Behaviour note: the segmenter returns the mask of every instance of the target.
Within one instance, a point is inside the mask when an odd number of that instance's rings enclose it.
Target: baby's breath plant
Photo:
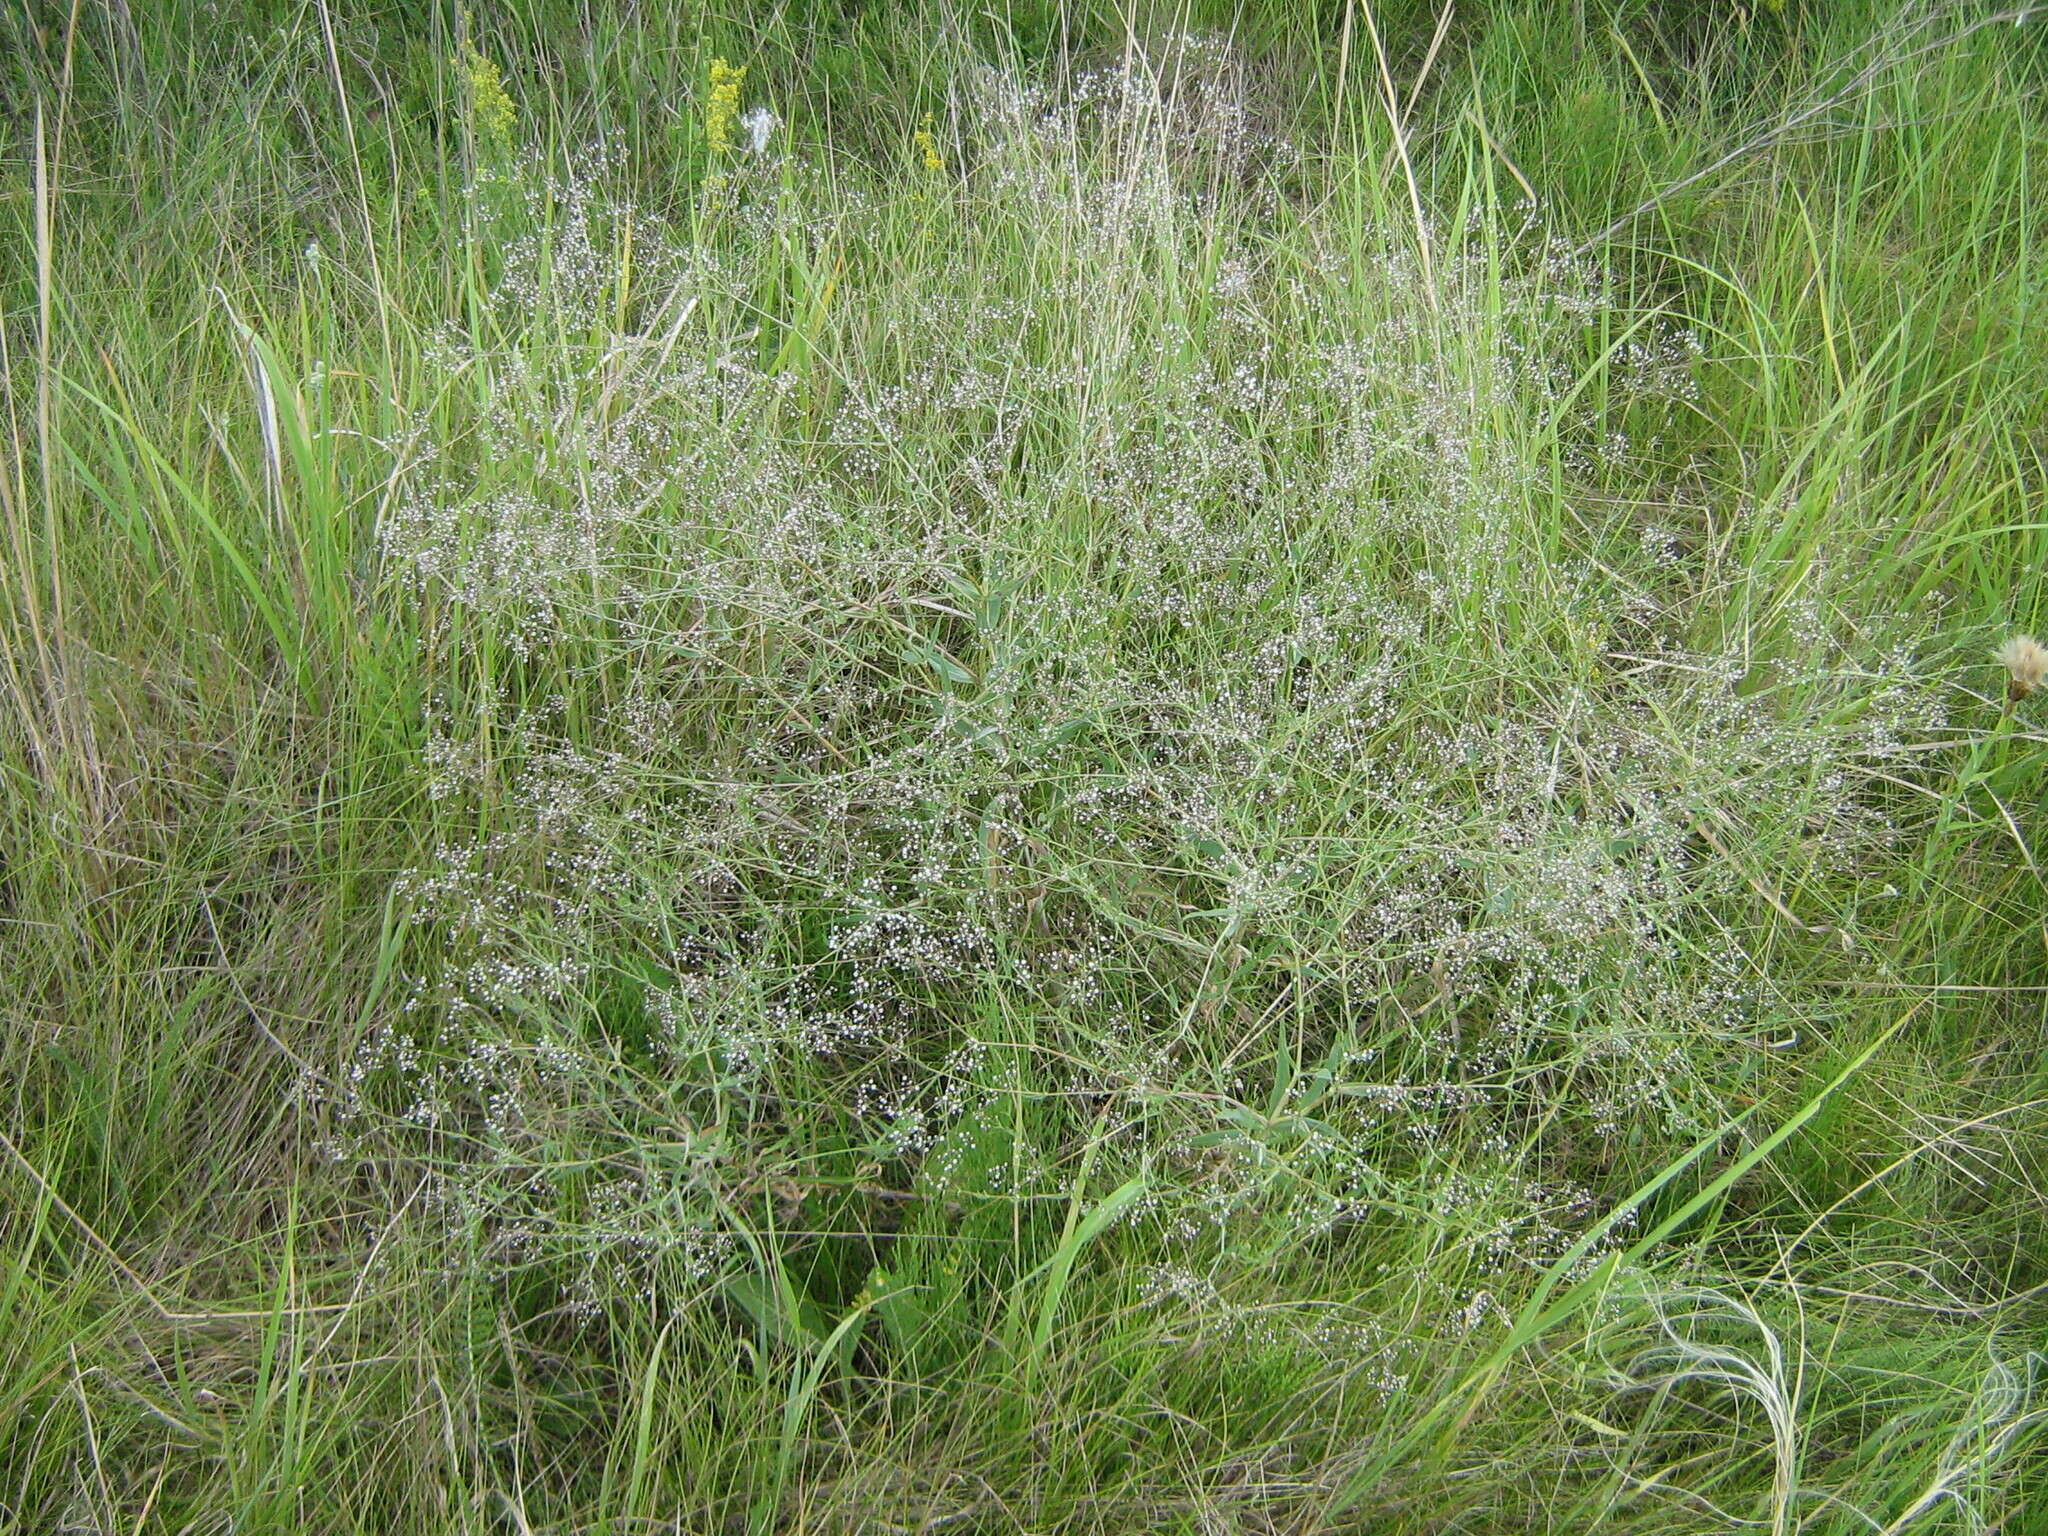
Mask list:
[[[380,1109],[437,1136],[458,1123],[492,1150],[456,1180],[487,1224],[578,1223],[581,1192],[539,1212],[530,1180],[563,1132],[629,1161],[649,1118],[717,1131],[714,1160],[630,1185],[700,1252],[743,1258],[734,1221],[804,1146],[961,1199],[1051,1193],[1042,1157],[963,1185],[948,1138],[1013,1088],[984,1067],[997,1040],[1031,1058],[1035,1095],[1102,1107],[1093,1158],[1148,1185],[1126,1220],[1214,1261],[1323,1243],[1392,1192],[1445,1220],[1489,1287],[1558,1262],[1600,1199],[1557,1166],[1651,1166],[1715,1128],[1766,1041],[1843,967],[1827,947],[1772,980],[1759,953],[1799,881],[1855,870],[1897,836],[1893,794],[1947,719],[1896,618],[1868,613],[1854,638],[1795,615],[1774,648],[1772,692],[1745,692],[1760,616],[1704,562],[1684,584],[1665,575],[1670,535],[1618,521],[1577,554],[1543,520],[1560,471],[1582,496],[1635,452],[1579,405],[1593,330],[1613,324],[1611,284],[1526,217],[1435,234],[1427,274],[1393,227],[1296,209],[1237,179],[1268,150],[1216,96],[1233,75],[1207,42],[1206,75],[1171,92],[1124,65],[1051,90],[988,74],[973,89],[971,188],[991,228],[1031,228],[1040,259],[1028,283],[989,285],[970,239],[860,280],[897,287],[903,351],[868,352],[854,327],[824,333],[829,384],[735,351],[791,240],[832,249],[858,215],[801,184],[695,245],[610,203],[595,162],[544,192],[555,228],[505,245],[489,310],[439,344],[487,403],[470,439],[415,448],[383,544],[452,677],[479,681],[437,705],[433,774],[453,838],[394,892],[416,931],[409,1016],[370,1036],[350,1070],[345,1119]],[[1651,313],[1597,363],[1608,412],[1695,396],[1700,342]],[[1268,1049],[1224,1041],[1284,1015],[1295,1067],[1262,1086]],[[622,330],[611,300],[629,247],[646,311]],[[1451,1145],[1488,1149],[1491,1183],[1441,1159]],[[737,100],[738,71],[720,72],[711,120]],[[1533,593],[1511,573],[1542,560],[1549,590]]]

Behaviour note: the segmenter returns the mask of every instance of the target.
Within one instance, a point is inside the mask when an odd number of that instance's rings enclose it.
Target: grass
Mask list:
[[[1994,650],[2044,616],[2040,26],[2025,8],[1932,3],[1325,5],[1120,13],[1107,6],[454,7],[166,1],[2,16],[0,887],[0,1529],[27,1531],[2042,1531],[2048,1262],[2040,697],[2011,698]]]

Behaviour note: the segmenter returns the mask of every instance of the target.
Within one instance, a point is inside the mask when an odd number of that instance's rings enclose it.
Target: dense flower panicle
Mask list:
[[[458,1198],[509,1246],[584,1254],[588,1294],[690,1282],[730,1252],[729,1214],[787,1138],[814,1132],[938,1191],[1012,1196],[1058,1186],[1057,1149],[1017,1142],[1017,1099],[1039,1095],[1112,1125],[1104,1151],[1157,1174],[1131,1213],[1221,1264],[1251,1222],[1332,1240],[1374,1207],[1425,1212],[1490,1274],[1555,1265],[1596,1214],[1594,1197],[1544,1160],[1653,1134],[1692,1142],[1722,1120],[1720,1064],[1747,1060],[1779,1005],[1759,956],[1781,918],[1765,882],[1865,867],[1894,836],[1895,785],[1945,715],[1905,618],[1786,603],[1764,690],[1742,592],[1700,530],[1768,508],[1703,508],[1635,430],[1688,409],[1702,355],[1694,336],[1648,323],[1606,361],[1607,405],[1578,387],[1616,301],[1604,274],[1549,239],[1528,210],[1485,210],[1469,229],[1359,241],[1291,202],[1300,157],[1262,127],[1237,56],[1213,39],[1182,40],[1059,90],[992,73],[964,85],[954,170],[988,224],[786,318],[830,364],[807,371],[764,342],[761,306],[790,268],[884,224],[886,208],[783,163],[733,169],[731,216],[696,244],[611,196],[603,153],[478,215],[498,277],[484,324],[448,327],[439,356],[476,408],[460,439],[408,442],[379,546],[441,650],[423,774],[450,836],[394,893],[414,936],[408,1025],[369,1040],[348,1076],[343,1119],[385,1113],[483,1149]],[[688,1133],[694,1157],[582,1191],[541,1179],[549,1139],[568,1124],[637,1160],[634,1119]],[[1241,1324],[1271,1349],[1337,1348],[1397,1379],[1392,1342],[1268,1317]],[[744,71],[713,61],[706,143],[730,149]],[[1675,487],[1650,508],[1600,494],[1618,463]],[[1029,281],[995,282],[984,242],[1029,237]],[[1251,1071],[1278,1019],[1304,1055],[1292,1076]],[[1490,1148],[1494,1173],[1448,1173],[1441,1147]],[[1161,1300],[1214,1283],[1194,1267],[1159,1276]],[[1540,525],[1561,475],[1575,532]],[[1999,654],[2038,684],[2048,652]],[[1716,853],[1769,840],[1769,864]],[[1481,1325],[1469,1285],[1444,1304]],[[1173,249],[1174,303],[1155,303]]]
[[[465,41],[462,56],[472,126],[479,139],[500,155],[509,153],[516,120],[516,107],[504,87],[502,75],[496,63]]]
[[[740,94],[746,74],[746,65],[734,66],[721,57],[712,60],[709,70],[709,80],[704,113],[705,142],[714,156],[728,152],[732,146],[732,130],[739,117]]]

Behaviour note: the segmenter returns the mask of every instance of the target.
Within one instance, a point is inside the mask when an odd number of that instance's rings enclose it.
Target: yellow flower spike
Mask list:
[[[912,137],[913,145],[918,152],[926,169],[934,174],[944,170],[944,161],[938,150],[935,131],[935,116],[927,112]]]
[[[461,61],[466,87],[471,126],[478,139],[502,153],[510,152],[517,108],[504,87],[502,74],[495,62],[479,51],[466,36],[461,46]]]
[[[738,114],[741,88],[746,74],[746,66],[734,66],[721,57],[714,58],[710,66],[709,85],[705,114],[705,138],[712,154],[720,155],[731,151],[732,129]]]

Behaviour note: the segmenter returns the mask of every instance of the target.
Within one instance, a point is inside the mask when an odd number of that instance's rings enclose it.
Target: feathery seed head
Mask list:
[[[2015,701],[2026,698],[2048,680],[2048,648],[2032,637],[2023,635],[2010,638],[1996,651],[1995,658],[2008,671],[2008,695]]]

